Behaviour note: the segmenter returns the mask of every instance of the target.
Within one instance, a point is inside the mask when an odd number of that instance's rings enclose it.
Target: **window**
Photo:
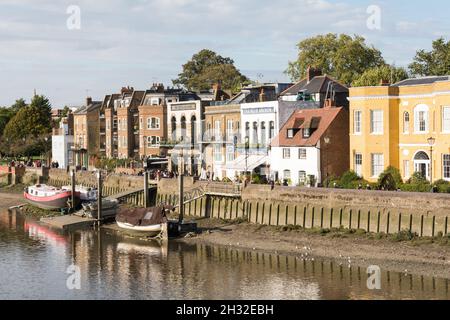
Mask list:
[[[143,126],[143,117],[140,117],[139,122],[139,127],[141,130],[144,129]]]
[[[288,129],[287,132],[287,138],[292,139],[294,138],[294,129]]]
[[[361,120],[362,112],[360,111],[355,111],[354,114],[354,134],[360,134],[361,132]]]
[[[378,178],[384,170],[384,155],[382,154],[372,154],[372,177],[376,177]]]
[[[267,123],[263,122],[261,124],[261,142],[264,146],[266,143],[266,124]]]
[[[306,172],[304,171],[299,171],[299,185],[305,185],[306,183]]]
[[[156,130],[160,129],[160,120],[161,119],[152,117],[153,118],[147,118],[147,129],[150,130]]]
[[[227,162],[231,162],[235,160],[235,150],[233,146],[228,146],[227,149]]]
[[[310,138],[311,134],[311,129],[309,128],[304,128],[303,131],[303,138]]]
[[[371,133],[374,134],[383,134],[384,129],[383,126],[383,111],[381,110],[371,110]]]
[[[302,148],[300,149],[299,150],[299,156],[298,156],[300,160],[306,160],[307,158],[307,150]]]
[[[275,134],[275,124],[272,120],[270,123],[269,134],[269,139],[272,140],[274,138]]]
[[[409,179],[411,175],[410,174],[410,161],[408,160],[404,160],[403,162],[403,166],[404,178]]]
[[[152,148],[150,147],[159,146],[160,144],[160,137],[158,136],[149,136],[151,137],[147,137],[147,147]]]
[[[354,161],[355,163],[355,170],[356,174],[360,177],[362,177],[362,169],[363,161],[362,154],[356,152]]]
[[[283,159],[290,159],[291,157],[291,152],[289,151],[292,151],[288,148],[284,148],[283,151]]]
[[[428,106],[424,105],[418,105],[414,110],[414,115],[415,119],[414,120],[414,129],[416,133],[427,133],[429,130],[429,110]]]
[[[443,175],[444,179],[450,179],[450,154],[444,154],[443,157]]]
[[[231,137],[233,133],[234,125],[233,120],[227,120],[227,130],[226,134],[228,138],[229,140],[230,138],[228,137]]]
[[[110,130],[110,124],[111,124],[109,120],[107,120],[106,123],[106,130]]]
[[[221,162],[222,160],[222,146],[218,144],[214,145],[214,158],[216,162]]]
[[[215,121],[214,133],[215,139],[216,137],[215,141],[219,141],[219,137],[221,136],[221,122],[219,121]]]
[[[253,122],[253,142],[254,144],[258,144],[259,143],[258,138],[258,124],[257,122]]]
[[[250,124],[251,123],[247,122],[245,124],[245,135],[246,137],[250,137]]]
[[[448,133],[450,133],[450,107],[443,107],[442,122],[442,131]]]
[[[290,180],[291,178],[291,171],[289,170],[284,170],[283,174],[284,180]]]
[[[409,133],[410,123],[410,114],[407,112],[404,113],[403,126],[403,133],[405,134]]]

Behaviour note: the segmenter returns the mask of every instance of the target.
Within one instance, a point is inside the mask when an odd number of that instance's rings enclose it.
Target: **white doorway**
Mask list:
[[[414,168],[416,173],[420,173],[422,176],[428,180],[430,180],[430,168],[431,162],[429,157],[427,153],[420,151],[415,155],[414,160]]]

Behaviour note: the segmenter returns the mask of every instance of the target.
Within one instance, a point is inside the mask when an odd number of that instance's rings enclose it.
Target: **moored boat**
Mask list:
[[[144,209],[124,209],[119,212],[116,217],[116,222],[119,227],[125,230],[140,233],[152,234],[156,234],[160,233],[163,229],[163,225],[168,222],[166,212],[174,209],[172,208],[174,207],[164,206],[162,207],[156,207]]]
[[[93,188],[86,187],[81,185],[76,185],[75,188],[76,194],[81,201],[82,202],[90,202],[97,201],[98,197],[98,193],[97,189]],[[62,189],[67,191],[71,191],[73,187],[69,186],[63,186]]]
[[[43,185],[37,185],[28,187],[24,191],[24,197],[26,201],[32,205],[45,210],[57,210],[69,207],[72,196],[72,192],[65,190],[56,188],[51,186]],[[76,200],[78,200],[76,196]]]

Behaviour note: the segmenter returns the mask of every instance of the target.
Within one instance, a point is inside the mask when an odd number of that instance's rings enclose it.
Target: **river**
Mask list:
[[[449,299],[448,280],[402,274],[381,270],[381,290],[368,290],[366,269],[332,262],[256,252],[250,252],[221,247],[173,242],[166,246],[156,243],[124,238],[108,230],[95,231],[59,232],[48,228],[34,221],[25,219],[19,215],[0,212],[0,299],[109,299],[172,299],[195,300],[218,299],[287,299],[291,300],[352,299]]]

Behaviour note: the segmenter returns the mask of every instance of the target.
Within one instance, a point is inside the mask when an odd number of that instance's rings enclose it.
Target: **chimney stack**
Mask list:
[[[389,81],[385,79],[381,79],[380,84],[380,86],[389,86],[390,84],[390,82]]]
[[[92,97],[87,97],[86,100],[86,106],[87,106],[91,105],[93,100],[92,101]]]
[[[265,102],[266,100],[266,96],[264,88],[261,88],[260,94],[259,98],[260,102]]]
[[[314,68],[310,66],[307,69],[306,74],[307,72],[307,81],[308,83],[314,78],[317,76],[321,76],[322,74],[321,70]]]
[[[336,107],[336,106],[333,100],[331,99],[326,99],[324,103],[324,109],[330,109],[334,107]]]

